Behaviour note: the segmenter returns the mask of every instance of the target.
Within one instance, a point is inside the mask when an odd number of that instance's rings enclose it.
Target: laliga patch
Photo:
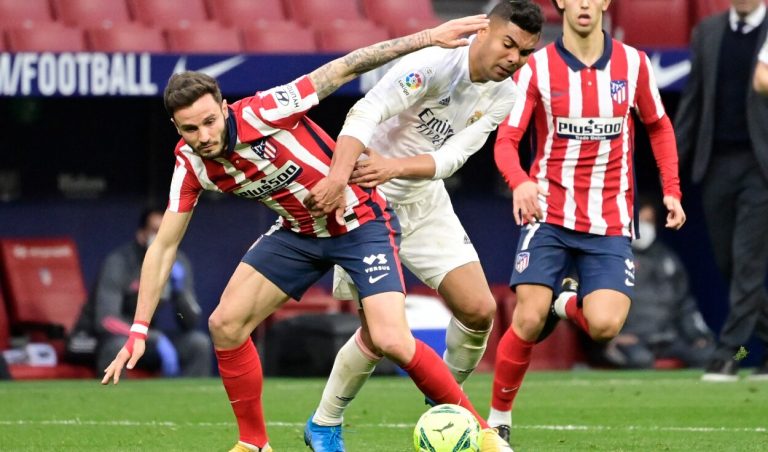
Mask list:
[[[265,97],[271,96],[275,103],[277,111],[282,114],[289,114],[294,111],[299,110],[301,106],[301,99],[297,87],[293,84],[279,86],[268,90],[265,92]]]
[[[399,88],[404,95],[407,96],[418,91],[423,87],[425,82],[425,78],[424,74],[420,71],[414,71],[409,73],[398,79],[397,79],[396,83]]]
[[[516,256],[515,265],[515,269],[518,273],[522,273],[525,269],[526,270],[529,264],[530,252],[521,252]]]

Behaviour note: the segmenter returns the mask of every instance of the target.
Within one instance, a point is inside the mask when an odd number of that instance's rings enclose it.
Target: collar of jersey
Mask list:
[[[232,108],[228,107],[229,114],[227,120],[227,155],[231,155],[234,150],[238,140],[237,125],[234,112]]]
[[[583,69],[587,68],[587,66],[579,60],[569,51],[565,47],[563,41],[563,37],[562,35],[555,41],[555,46],[558,53],[572,71],[578,72]],[[592,67],[601,70],[605,69],[612,55],[612,38],[603,30],[604,42],[604,51],[602,55],[595,63]]]

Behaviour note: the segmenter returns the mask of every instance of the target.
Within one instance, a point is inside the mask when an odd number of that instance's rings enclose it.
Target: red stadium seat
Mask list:
[[[36,23],[44,23],[53,22],[54,18],[48,0],[0,0],[0,27],[5,28],[10,26],[19,27]]]
[[[389,32],[385,29],[367,21],[336,21],[332,25],[318,29],[316,33],[318,50],[324,52],[346,52],[378,42],[389,39]]]
[[[65,24],[70,26],[89,27],[112,26],[112,25],[131,21],[127,5],[124,0],[53,0],[54,9],[59,20]]]
[[[156,28],[150,28],[137,24],[127,23],[125,24],[120,24],[107,28],[94,28],[86,30],[86,37],[89,49],[93,51],[110,52],[147,52],[160,53],[167,52],[168,50],[162,31]]]
[[[376,23],[384,26],[388,28],[393,25],[400,23],[404,21],[413,20],[424,22],[435,22],[439,23],[440,19],[436,16],[433,9],[431,0],[389,0],[385,1],[377,0],[362,0],[362,5],[363,11],[366,17]]]
[[[57,23],[50,23],[46,24],[37,24],[31,27],[11,28],[5,31],[8,39],[8,50],[16,52],[78,52],[85,51],[86,47],[83,32],[79,29],[66,27]]]
[[[220,28],[216,26],[200,27],[170,29],[166,30],[169,51],[173,52],[188,53],[237,53],[242,52],[242,46],[239,32],[233,28]]]
[[[1,291],[0,292],[0,351],[10,348],[10,328],[8,318],[7,309]]]
[[[397,37],[406,36],[430,28],[432,28],[441,23],[439,17],[433,20],[427,19],[419,19],[407,18],[405,19],[387,26],[391,37]]]
[[[697,24],[703,19],[712,15],[724,12],[730,8],[731,4],[731,0],[695,0],[690,2],[690,20],[691,26],[695,26]]]
[[[690,32],[687,0],[623,0],[621,4],[617,6],[613,20],[613,28],[615,37],[632,46],[642,48],[659,48],[682,47],[687,46]]]
[[[206,0],[206,3],[210,17],[225,26],[243,26],[264,21],[286,21],[286,16],[283,9],[281,0]]]
[[[211,21],[204,6],[203,0],[128,0],[128,4],[133,15],[136,20],[146,25],[164,28],[189,27],[197,24]]]
[[[321,26],[326,26],[338,20],[356,21],[360,21],[365,19],[358,7],[358,0],[284,0],[288,16],[293,20],[298,22],[303,25],[312,27]]]
[[[3,274],[3,286],[9,309],[9,313],[12,324],[27,325],[56,325],[62,327],[65,334],[71,330],[87,297],[82,275],[77,247],[71,238],[8,238],[0,240],[0,264]]]
[[[317,51],[313,31],[307,28],[302,28],[293,22],[266,22],[249,26],[242,29],[242,33],[244,48],[246,52],[267,53],[313,53]]]

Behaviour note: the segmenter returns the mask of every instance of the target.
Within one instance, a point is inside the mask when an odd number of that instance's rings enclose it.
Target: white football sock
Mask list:
[[[500,411],[495,409],[491,407],[489,415],[487,419],[488,424],[492,427],[496,427],[500,425],[504,425],[511,426],[511,411]]]
[[[358,329],[355,333],[342,347],[337,354],[334,363],[331,373],[324,389],[320,403],[314,415],[313,422],[319,425],[330,426],[340,425],[343,420],[343,412],[365,383],[382,357],[375,354],[364,345],[360,336],[362,330]]]
[[[446,335],[446,348],[443,358],[456,381],[460,385],[467,379],[477,366],[481,359],[487,346],[487,342],[492,326],[484,331],[473,330],[465,326],[454,317],[452,317],[447,328]]]

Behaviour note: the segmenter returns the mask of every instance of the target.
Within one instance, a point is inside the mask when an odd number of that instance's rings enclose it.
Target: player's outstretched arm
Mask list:
[[[453,48],[468,45],[468,40],[466,36],[488,26],[489,21],[485,15],[475,15],[448,21],[434,28],[425,30],[414,34],[378,43],[353,51],[346,55],[330,62],[313,71],[309,76],[320,99],[327,97],[341,86],[362,74],[383,65],[396,58],[428,46],[439,46],[445,48]]]
[[[181,213],[166,211],[156,237],[146,252],[142,266],[137,306],[131,331],[126,343],[106,369],[101,384],[107,385],[111,379],[115,385],[119,382],[123,368],[132,369],[145,351],[145,344],[148,328],[173,265],[176,259],[176,252],[185,232],[191,217],[191,212]]]

